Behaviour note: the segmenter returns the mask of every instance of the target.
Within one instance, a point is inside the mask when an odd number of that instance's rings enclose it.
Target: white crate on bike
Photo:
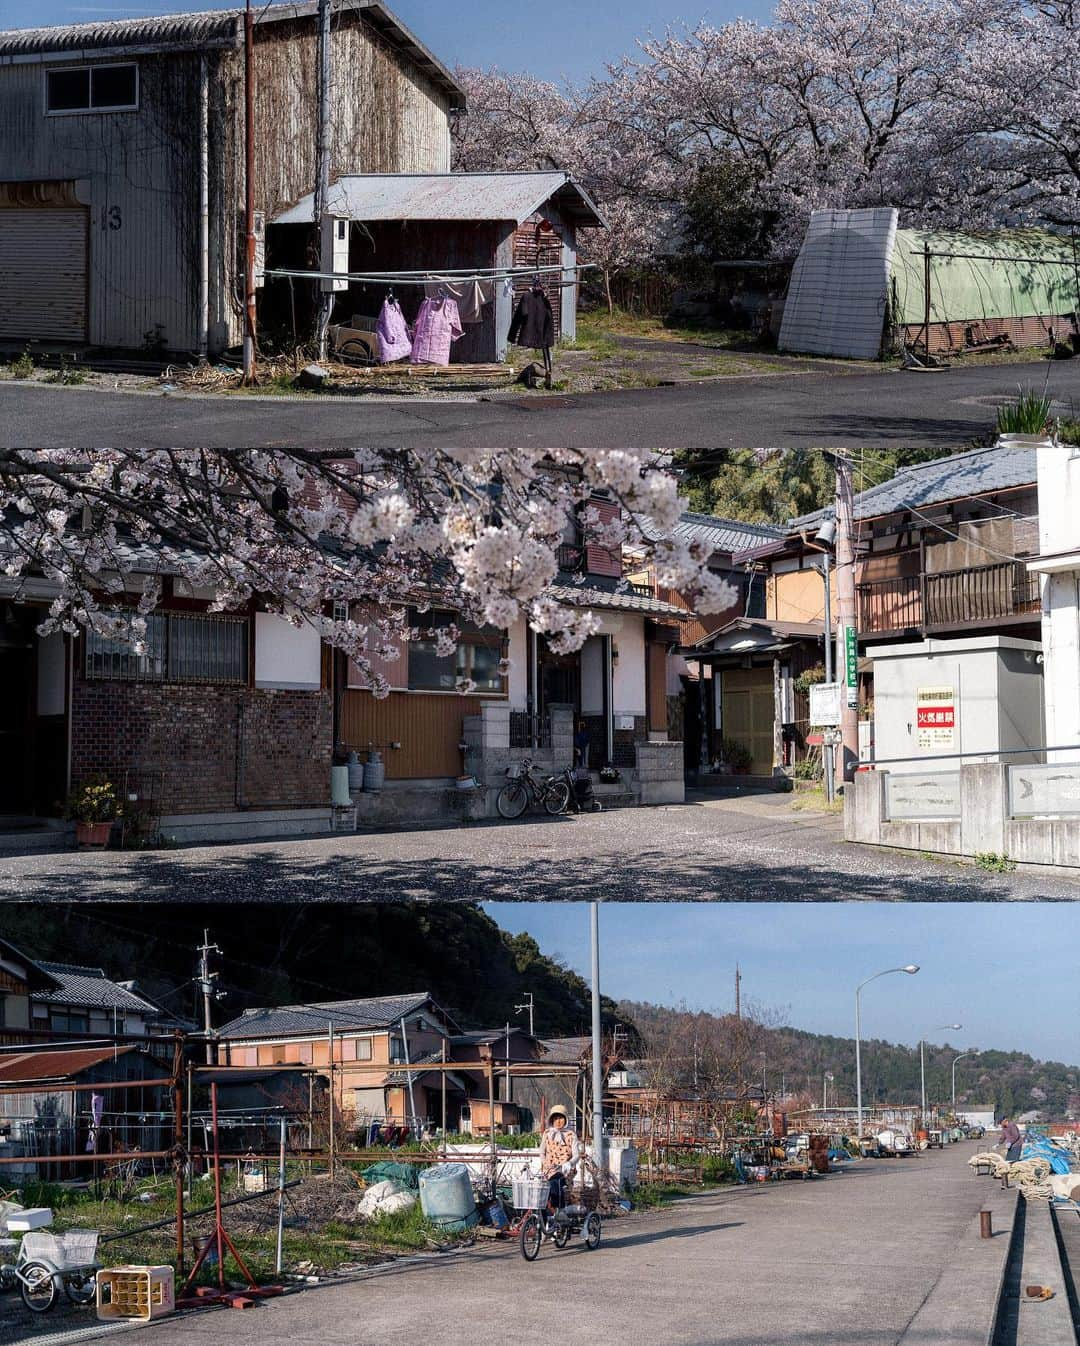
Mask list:
[[[523,767],[521,762],[509,764],[506,769],[506,779],[511,780],[521,779],[523,772]]]
[[[45,1261],[58,1270],[87,1268],[95,1262],[99,1232],[95,1230],[77,1230],[59,1234],[43,1231],[34,1231],[23,1235],[20,1252],[22,1261]]]
[[[548,1179],[528,1178],[513,1178],[512,1183],[512,1197],[515,1208],[519,1210],[526,1210],[535,1209],[547,1203],[550,1189],[550,1183]]]

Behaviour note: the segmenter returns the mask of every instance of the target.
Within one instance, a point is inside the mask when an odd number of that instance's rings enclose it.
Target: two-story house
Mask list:
[[[1013,639],[1015,660],[1028,660],[1041,634],[1038,579],[1026,562],[1038,552],[1038,509],[1035,448],[1027,445],[1003,443],[904,467],[889,480],[854,496],[856,615],[860,655],[858,671],[862,712],[869,722],[874,707],[874,661],[894,657],[906,647],[923,649],[929,640],[940,658],[959,641],[992,636]],[[766,572],[768,611],[802,619],[808,652],[820,663],[824,591],[822,547],[816,536],[828,512],[820,510],[792,520],[781,539],[743,553],[737,560]],[[786,698],[778,692],[774,731],[777,766],[785,762],[780,750],[789,733],[780,719]],[[805,698],[796,714],[798,733],[809,727]],[[835,571],[830,575],[834,624],[837,616]],[[767,711],[767,696],[762,696],[762,717]],[[928,670],[922,682],[935,682]]]
[[[437,1073],[394,1078],[394,1066],[440,1060],[458,1026],[426,991],[413,994],[251,1009],[216,1031],[220,1064],[249,1067],[295,1065],[327,1069],[331,1074],[335,1106],[358,1125],[392,1119],[406,1126],[414,1117],[426,1122],[441,1115],[440,1079]],[[460,1078],[449,1082],[455,1096],[463,1098],[468,1093]]]

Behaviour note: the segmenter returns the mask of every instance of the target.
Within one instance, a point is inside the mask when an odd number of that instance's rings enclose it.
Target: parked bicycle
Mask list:
[[[561,774],[541,777],[534,771],[532,758],[525,758],[519,763],[511,764],[507,769],[507,783],[500,789],[496,803],[499,814],[506,819],[519,818],[531,804],[541,804],[550,815],[558,815],[567,809],[570,798],[570,786]]]

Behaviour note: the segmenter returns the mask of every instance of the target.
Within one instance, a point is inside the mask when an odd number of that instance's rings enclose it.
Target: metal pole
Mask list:
[[[244,277],[245,299],[245,324],[243,342],[243,379],[245,384],[253,383],[255,378],[256,293],[255,286],[256,239],[255,230],[254,147],[254,64],[253,56],[254,36],[254,18],[250,0],[246,0],[244,33],[245,37],[245,72],[244,89],[245,111],[245,260]]]
[[[856,1065],[857,1119],[857,1129],[856,1140],[861,1152],[863,1117],[861,1067],[861,1043],[860,998],[862,986],[856,988],[855,1003],[855,1043]]]
[[[925,352],[928,358],[930,354],[931,293],[931,254],[928,242],[924,244],[923,254],[924,270],[924,339]]]
[[[836,535],[835,551],[838,628],[844,632],[844,649],[839,651],[836,671],[845,690],[841,700],[841,772],[844,782],[851,779],[859,756],[857,694],[858,684],[857,663],[850,688],[847,684],[847,632],[850,627],[857,647],[857,624],[855,578],[854,498],[850,460],[841,452],[835,455],[836,473],[836,494],[835,501]]]
[[[217,1082],[211,1081],[211,1111],[213,1144],[215,1215],[215,1235],[218,1263],[218,1278],[220,1290],[224,1290],[224,1251],[219,1138],[218,1127]]]
[[[324,272],[332,270],[332,256],[327,256],[325,218],[327,214],[331,163],[331,103],[330,94],[331,72],[331,0],[319,0],[318,9],[319,19],[318,42],[319,72],[319,117],[317,131],[317,174],[315,188],[315,222],[320,241],[320,264]],[[317,359],[326,359],[328,329],[334,298],[332,282],[320,281],[316,326]]]
[[[511,1102],[511,1084],[510,1061],[510,1025],[508,1021],[506,1024],[506,1051],[505,1074],[505,1102]]]
[[[604,1165],[603,1110],[603,1073],[601,1028],[599,937],[599,903],[593,900],[590,905],[592,1028],[592,1071],[593,1159],[598,1168],[602,1169]]]
[[[444,1147],[447,1130],[447,1071],[441,1071],[441,1128]],[[442,1061],[444,1065],[447,1060],[447,1046],[445,1038],[442,1043]]]
[[[495,1081],[494,1056],[493,1051],[489,1054],[487,1065],[488,1069],[489,1119],[489,1138],[490,1158],[493,1169],[496,1163],[497,1153],[495,1134]]]
[[[179,1162],[179,1154],[183,1146],[184,1132],[183,1114],[182,1055],[183,1051],[180,1035],[177,1034],[174,1050],[174,1142],[177,1153],[175,1174],[176,1231],[177,1274],[184,1276],[184,1175],[183,1164]]]
[[[829,685],[833,680],[833,661],[830,564],[830,554],[827,550],[823,554],[824,606],[825,682]],[[827,800],[832,803],[835,798],[835,750],[833,744],[827,740],[824,746],[824,771]]]
[[[190,1200],[193,1193],[193,1164],[191,1159],[193,1140],[192,1095],[192,1074],[193,1068],[190,1061],[187,1066],[187,1094],[186,1098],[187,1112],[186,1145],[188,1157],[188,1171],[187,1194]]]
[[[920,1039],[920,1068],[921,1090],[921,1108],[920,1115],[925,1124],[926,1116],[926,1099],[925,1076],[925,1039]]]
[[[285,1189],[286,1118],[283,1113],[280,1120],[278,1201],[275,1272],[280,1275],[283,1269],[283,1236]]]
[[[417,1121],[413,1081],[413,1072],[407,1069],[406,1074],[410,1109],[412,1116],[412,1125],[415,1126]],[[402,1035],[404,1058],[406,1067],[411,1065],[407,1031],[404,1016],[401,1017],[400,1024]]]
[[[328,1059],[330,1088],[329,1089],[329,1173],[332,1180],[335,1174],[335,1100],[334,1077],[334,1038],[332,1021],[328,1021]]]
[[[200,58],[199,127],[200,141],[199,178],[199,239],[200,257],[199,280],[199,321],[198,348],[201,359],[206,359],[208,352],[209,320],[209,91],[208,60],[204,53]]]
[[[951,1104],[954,1118],[956,1114],[956,1066],[959,1060],[963,1059],[973,1053],[969,1051],[960,1054],[955,1057],[952,1064],[952,1075]]]

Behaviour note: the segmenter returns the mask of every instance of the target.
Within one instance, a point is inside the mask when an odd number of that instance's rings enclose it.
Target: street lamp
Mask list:
[[[920,1041],[921,1110],[919,1115],[924,1123],[926,1119],[926,1098],[925,1075],[925,1036]],[[932,1031],[959,1030],[963,1027],[959,1024],[949,1024],[951,1025],[936,1026]]]
[[[866,979],[857,986],[855,994],[855,1029],[857,1104],[857,1127],[856,1142],[861,1145],[863,1108],[862,1104],[860,1018],[860,997],[863,987],[879,977],[893,973],[904,973],[912,976],[920,971],[919,965],[910,964],[904,966],[884,970]]]
[[[956,1113],[956,1064],[960,1060],[975,1053],[974,1048],[959,1054],[955,1057],[952,1063],[952,1079],[951,1102],[952,1113],[955,1119]]]
[[[822,563],[820,569],[824,582],[824,635],[825,681],[830,684],[833,680],[833,636],[831,611],[830,550],[835,545],[836,529],[835,511],[826,515],[814,539],[822,551]],[[829,741],[823,745],[823,768],[827,801],[833,802],[835,798],[835,760],[833,743]]]

